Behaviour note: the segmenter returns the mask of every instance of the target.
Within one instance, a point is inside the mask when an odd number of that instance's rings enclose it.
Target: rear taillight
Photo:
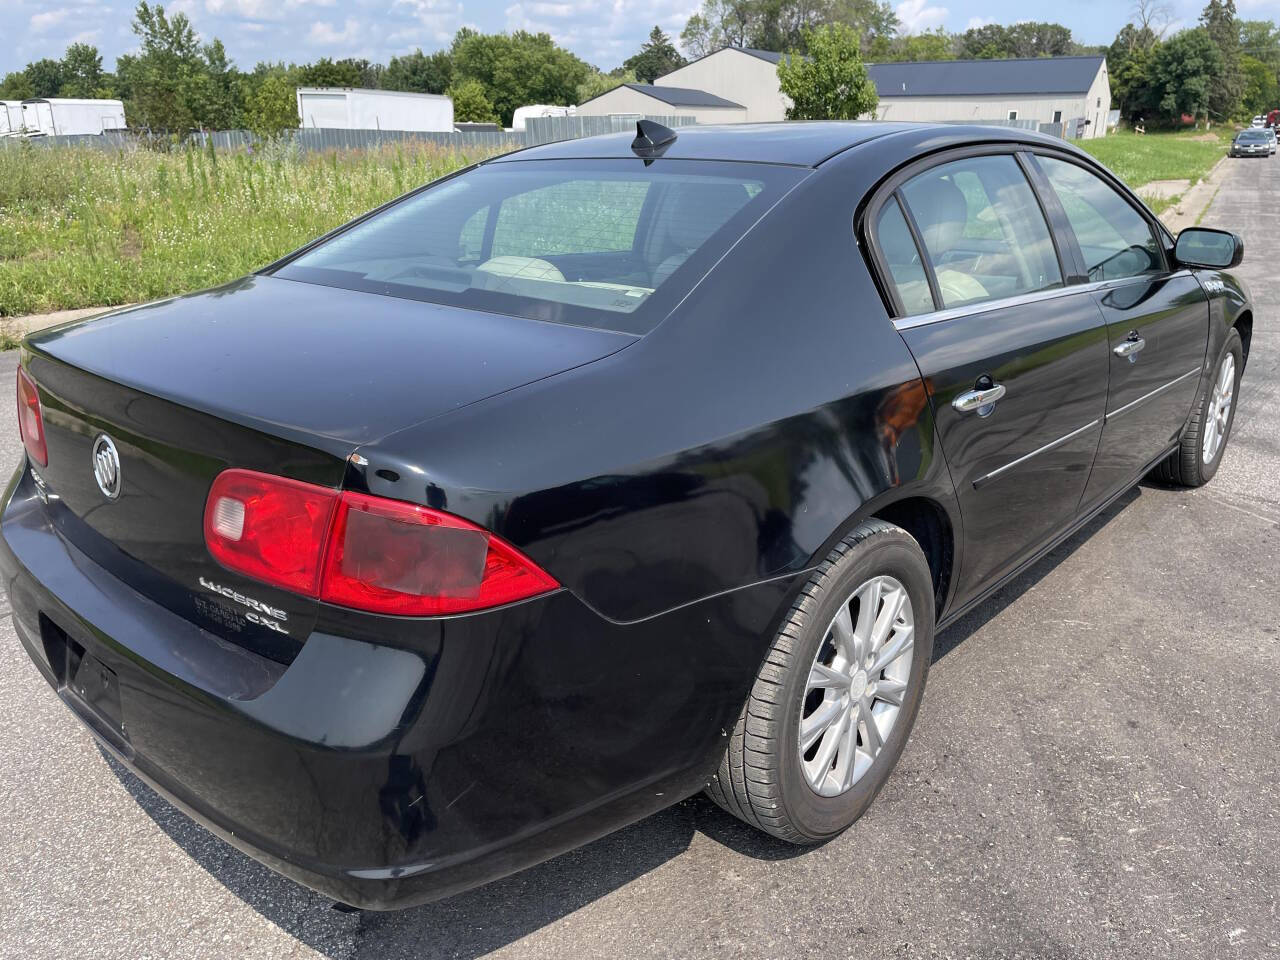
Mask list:
[[[19,430],[27,453],[35,462],[42,466],[48,466],[48,457],[41,406],[36,385],[24,368],[19,367],[17,374],[17,401]]]
[[[407,616],[430,616],[478,610],[524,599],[558,588],[557,582],[516,549],[474,524],[449,514],[408,503],[323,487],[250,471],[234,469],[223,472],[214,481],[205,509],[204,532],[209,550],[222,565],[259,580],[338,605],[375,612]]]

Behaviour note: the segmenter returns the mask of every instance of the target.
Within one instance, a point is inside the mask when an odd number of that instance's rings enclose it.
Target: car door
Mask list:
[[[1099,449],[1082,503],[1086,511],[1133,483],[1176,442],[1190,413],[1204,364],[1209,328],[1208,300],[1197,279],[1187,270],[1170,270],[1160,231],[1126,196],[1094,171],[1068,158],[1041,154],[1033,160],[1061,205],[1095,299],[1107,325],[1109,377],[1107,410]]]
[[[1066,283],[1079,278],[1065,265],[1022,164],[1011,152],[981,152],[910,169],[888,184],[868,210],[873,248],[896,312],[895,324],[916,359],[933,403],[936,428],[957,494],[963,521],[963,549],[954,602],[961,604],[982,592],[1074,519],[1098,443],[1105,406],[1108,348],[1104,323],[1090,293]]]

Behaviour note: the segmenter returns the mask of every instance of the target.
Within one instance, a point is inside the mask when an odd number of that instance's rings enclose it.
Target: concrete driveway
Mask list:
[[[1216,481],[1195,493],[1141,486],[963,622],[941,635],[922,714],[900,767],[867,817],[823,848],[802,851],[768,840],[698,797],[546,865],[448,901],[398,914],[347,915],[208,835],[103,756],[25,659],[6,617],[0,629],[0,859],[0,956],[17,958],[264,957],[393,958],[580,957],[1280,957],[1280,341],[1275,264],[1280,263],[1280,160],[1234,160],[1204,222],[1243,232],[1258,319],[1231,445]],[[20,448],[10,414],[0,437],[0,461],[16,463]],[[15,354],[0,356],[4,389],[12,396]]]

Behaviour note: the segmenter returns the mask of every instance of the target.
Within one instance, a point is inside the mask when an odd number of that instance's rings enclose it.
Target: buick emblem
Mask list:
[[[109,500],[118,498],[121,488],[121,465],[117,450],[112,440],[105,434],[100,434],[94,442],[92,451],[94,476],[101,491]]]

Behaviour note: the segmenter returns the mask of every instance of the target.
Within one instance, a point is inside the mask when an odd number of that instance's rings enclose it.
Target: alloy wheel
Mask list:
[[[1202,445],[1202,461],[1207,464],[1213,462],[1225,440],[1234,394],[1235,363],[1233,355],[1229,351],[1224,357],[1209,401]]]
[[[863,583],[844,601],[828,627],[809,672],[797,733],[801,765],[808,786],[821,796],[837,796],[849,790],[871,768],[898,719],[908,690],[914,653],[914,622],[911,602],[905,586],[891,576],[878,576]]]

